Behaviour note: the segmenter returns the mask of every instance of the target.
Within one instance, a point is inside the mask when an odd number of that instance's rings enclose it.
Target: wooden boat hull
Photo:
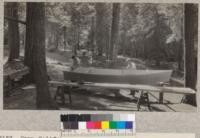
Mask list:
[[[72,71],[64,71],[64,79],[67,80],[78,82],[79,81],[87,82],[106,83],[110,83],[129,84],[140,84],[153,85],[157,85],[161,82],[168,82],[170,78],[172,71],[173,70],[133,70],[127,69],[123,70],[115,69],[107,69],[87,68],[82,68],[82,67]]]

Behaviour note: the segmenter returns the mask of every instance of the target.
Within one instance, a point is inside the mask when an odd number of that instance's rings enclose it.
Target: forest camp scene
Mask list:
[[[92,3],[46,2],[4,2],[4,32],[3,95],[3,100],[4,110],[14,109],[43,110],[93,110],[122,111],[163,112],[196,112],[197,74],[198,20],[198,5],[191,3],[168,4],[154,3]]]

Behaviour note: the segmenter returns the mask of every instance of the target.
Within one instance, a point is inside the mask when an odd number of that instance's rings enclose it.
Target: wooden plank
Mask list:
[[[29,84],[31,85],[27,85],[21,88],[24,90],[27,90],[36,89],[36,85],[34,84]]]
[[[197,93],[193,90],[189,88],[172,87],[164,87],[166,86],[162,87],[153,86],[145,85],[140,85],[124,84],[116,84],[100,83],[96,83],[92,84],[84,84],[84,86],[96,87],[109,88],[118,89],[122,89],[139,90],[147,91],[156,92],[172,93],[181,94],[194,94]]]
[[[25,75],[29,73],[29,69],[27,68],[25,68],[15,73],[10,75],[10,78],[14,79],[23,77]]]
[[[62,82],[50,81],[49,83],[53,86],[57,85],[76,86],[84,88],[93,87],[97,87],[111,89],[122,89],[139,90],[153,92],[158,92],[178,94],[196,94],[196,92],[190,88],[170,87],[164,87],[166,86],[161,87],[145,85],[141,85],[125,84],[121,84],[105,83],[87,83],[81,84],[69,82]]]
[[[16,75],[21,74],[27,74],[29,72],[29,68],[28,67],[24,67],[20,69],[13,69],[8,71],[4,71],[3,76],[11,76],[9,77],[14,78]]]
[[[52,87],[56,87],[66,85],[66,86],[70,84],[66,82],[52,81],[48,81],[50,87],[51,86]]]
[[[12,18],[13,17],[4,16],[5,19],[15,22],[20,23],[26,25],[26,21],[22,21],[18,19]]]
[[[181,86],[184,86],[185,84],[183,80],[181,80],[171,77],[170,80],[171,82],[177,84]]]

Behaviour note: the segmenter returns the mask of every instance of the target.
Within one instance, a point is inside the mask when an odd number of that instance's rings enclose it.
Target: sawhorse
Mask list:
[[[137,110],[139,111],[140,110],[140,106],[142,103],[146,103],[149,111],[151,111],[150,100],[149,101],[149,96],[148,92],[144,91],[140,91],[140,94],[137,101]]]

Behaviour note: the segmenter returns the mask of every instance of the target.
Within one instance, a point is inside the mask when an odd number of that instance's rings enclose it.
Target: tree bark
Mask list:
[[[45,53],[45,7],[44,3],[37,3],[29,2],[31,3],[27,3],[27,26],[26,37],[25,58],[25,63],[31,70],[30,75],[31,73],[31,78],[34,82],[36,84],[36,88],[37,92],[36,95],[36,100],[37,108],[40,109],[55,109],[55,105],[51,99],[51,98],[48,87],[48,80],[46,64]]]
[[[94,51],[95,49],[95,34],[96,36],[95,31],[95,19],[96,18],[92,17],[91,22],[90,36],[90,41],[89,39],[90,43],[90,49],[92,53],[92,56],[94,59],[95,55]]]
[[[35,30],[33,28],[32,19],[32,15],[34,14],[29,7],[31,7],[31,5],[27,3],[26,14],[26,23],[27,21],[26,30],[26,37],[24,55],[24,64],[29,67],[29,69],[30,73],[28,74],[27,79],[26,77],[28,83],[34,81],[33,76],[33,55],[34,43],[33,43],[35,35],[34,32]]]
[[[198,5],[196,4],[185,4],[185,42],[185,63],[185,83],[186,87],[189,87],[193,89],[196,89],[197,75],[197,56],[195,50],[195,39],[197,42],[198,32]],[[196,105],[196,100],[195,95],[189,95],[185,97],[185,102],[194,105]]]
[[[178,59],[177,57],[178,65],[178,70],[181,71],[185,71],[184,66],[184,54],[185,48],[184,50],[185,45],[185,41],[183,40],[184,36],[184,13],[182,18],[181,16],[181,20],[182,24],[180,30],[181,28],[181,35],[182,39],[178,42]],[[184,12],[184,5],[182,8],[182,12]]]
[[[117,56],[118,52],[118,44],[119,40],[118,39],[119,33],[119,29],[120,13],[120,4],[118,3],[114,3],[113,5],[112,20],[111,34],[110,47],[110,58],[111,60],[115,60]]]
[[[8,61],[13,61],[11,60],[19,58],[20,50],[20,46],[19,29],[18,22],[12,21],[13,20],[8,20],[8,45],[10,49],[10,51]],[[7,17],[8,16],[13,19],[18,20],[18,3],[16,2],[10,2],[12,3],[7,3],[6,8],[7,12],[6,10]]]
[[[79,50],[79,43],[80,33],[80,29],[79,31],[80,27],[79,28],[81,21],[80,17],[81,18],[79,11],[77,11],[76,6],[76,4],[72,4],[71,7],[71,19],[73,34],[72,33],[73,37],[73,50],[72,50],[74,55],[77,55],[77,50]]]
[[[58,50],[59,44],[59,38],[60,40],[59,36],[60,38],[59,31],[56,31],[54,38],[55,44],[55,49]]]
[[[177,57],[178,65],[178,69],[179,71],[183,71],[184,70],[183,63],[183,55],[184,51],[183,46],[183,40],[181,39],[179,43],[178,41],[178,52]]]
[[[63,29],[63,33],[64,43],[63,41],[64,45],[64,50],[66,50],[67,43],[66,36],[66,26],[64,26]]]
[[[105,51],[106,55],[108,55],[109,43],[109,39],[110,25],[108,19],[109,17],[107,9],[107,5],[104,3],[96,3],[95,7],[96,11],[96,43],[98,51],[98,56],[102,56],[104,51]]]

